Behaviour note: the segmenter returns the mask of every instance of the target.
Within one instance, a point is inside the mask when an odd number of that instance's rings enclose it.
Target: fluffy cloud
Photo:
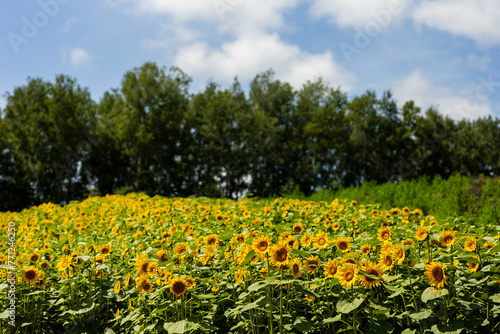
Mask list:
[[[217,81],[231,82],[236,74],[242,81],[251,80],[258,73],[271,68],[276,72],[277,78],[288,82],[296,88],[300,88],[307,80],[312,80],[321,76],[334,86],[340,85],[343,90],[349,90],[354,84],[355,76],[335,63],[333,55],[329,52],[318,54],[313,54],[303,51],[297,46],[283,42],[277,34],[255,34],[251,36],[242,37],[233,41],[222,44],[220,48],[211,48],[205,43],[199,42],[180,48],[175,58],[175,64],[198,79],[205,80],[212,78]]]
[[[283,11],[289,8],[294,8],[301,0],[208,0],[171,1],[157,0],[107,0],[107,3],[114,6],[119,5],[126,8],[130,11],[142,14],[162,14],[167,15],[175,22],[179,24],[194,21],[203,21],[215,23],[218,30],[231,33],[238,35],[244,32],[255,31],[261,32],[270,29],[276,29],[286,27],[283,15]]]
[[[69,62],[74,68],[85,67],[90,65],[93,58],[87,51],[81,48],[75,47],[77,48],[70,48],[62,47],[61,52],[62,62],[65,63]]]
[[[448,32],[452,34],[464,36],[472,39],[482,46],[498,45],[500,42],[500,1],[496,0],[443,0],[429,1],[427,0],[420,3],[412,14],[413,19],[418,23],[426,25],[429,27]]]
[[[458,95],[449,88],[445,87],[432,85],[424,76],[420,70],[416,70],[407,77],[401,80],[396,81],[393,89],[394,95],[399,101],[403,103],[409,100],[414,100],[417,105],[421,106],[424,110],[431,106],[435,106],[443,114],[457,120],[464,118],[474,119],[492,114],[489,100],[487,97],[487,87],[483,86],[484,82],[479,82],[473,86],[468,94]],[[485,83],[488,81],[486,77]]]
[[[324,17],[328,17],[337,24],[342,27],[352,27],[363,28],[368,22],[372,21],[383,20],[385,26],[401,19],[401,15],[411,3],[411,0],[360,0],[356,1],[348,0],[314,0],[310,11],[313,16],[319,18]]]

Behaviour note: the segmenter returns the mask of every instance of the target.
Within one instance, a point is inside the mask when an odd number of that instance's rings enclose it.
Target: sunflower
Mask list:
[[[450,248],[453,244],[455,241],[455,233],[451,231],[442,231],[441,234],[441,240],[444,245],[448,248]]]
[[[294,236],[290,235],[288,238],[283,240],[286,243],[292,248],[294,249],[298,249],[299,244],[298,243]]]
[[[371,252],[371,248],[370,245],[366,244],[363,244],[360,249],[362,253],[362,254],[366,256],[367,255]]]
[[[296,278],[300,277],[302,273],[301,268],[302,270],[302,266],[300,260],[296,258],[295,258],[290,261],[290,267],[292,274],[292,276]]]
[[[45,270],[49,268],[49,263],[45,262],[41,262],[40,265],[41,268]]]
[[[257,254],[263,255],[267,253],[269,249],[271,242],[269,237],[267,236],[261,236],[256,238],[253,242],[253,248]]]
[[[177,244],[176,245],[173,250],[174,255],[179,256],[185,255],[189,248],[189,244],[185,242],[181,242]]]
[[[469,261],[468,260],[467,265],[469,268],[469,272],[472,273],[476,272],[479,269],[480,263],[479,263],[479,257],[475,255],[472,257],[478,260],[478,262],[477,263]]]
[[[416,232],[415,234],[415,238],[419,241],[425,241],[428,237],[429,233],[429,229],[426,227],[420,227]]]
[[[235,276],[235,280],[237,284],[239,284],[243,282],[246,276],[246,268],[242,268],[238,270],[237,270],[234,275]]]
[[[337,248],[340,252],[344,253],[349,251],[351,247],[351,243],[350,243],[349,239],[343,237],[339,237],[335,242]]]
[[[305,299],[309,302],[313,302],[315,298],[316,297],[310,296],[312,295],[305,294]]]
[[[338,222],[334,222],[331,226],[331,228],[335,231],[337,231],[340,227],[340,223]]]
[[[291,232],[289,231],[284,231],[280,234],[279,239],[280,240],[284,240],[288,239],[291,235]]]
[[[138,279],[136,283],[136,284],[139,288],[139,292],[142,293],[149,293],[153,291],[152,285],[151,284],[147,275],[141,275]]]
[[[303,228],[302,224],[298,223],[293,225],[293,232],[297,234],[299,234],[303,232]]]
[[[156,258],[162,263],[168,261],[168,255],[167,251],[163,250],[158,250],[156,253]]]
[[[446,276],[444,270],[446,266],[442,267],[438,262],[432,261],[431,263],[425,266],[426,271],[424,273],[427,277],[431,286],[435,286],[438,289],[443,288],[446,283]]]
[[[181,278],[172,278],[170,282],[170,291],[178,297],[182,295],[186,292],[187,288],[187,283]]]
[[[495,246],[495,243],[491,241],[486,241],[488,242],[484,243],[483,247],[487,249],[491,248]]]
[[[100,254],[105,255],[109,254],[111,251],[111,246],[109,244],[105,244],[100,247]]]
[[[379,264],[382,269],[386,270],[390,270],[393,268],[394,264],[394,260],[392,255],[391,252],[382,252],[379,257]]]
[[[304,260],[304,265],[306,269],[306,271],[314,274],[315,273],[316,273],[319,268],[321,264],[321,262],[318,256],[311,256]]]
[[[388,241],[391,239],[391,231],[390,227],[383,227],[379,229],[377,233],[377,239],[383,242]]]
[[[146,273],[148,273],[149,263],[150,265],[148,258],[145,258],[140,256],[140,257],[137,258],[136,263],[136,270],[138,275],[148,274]]]
[[[218,245],[219,241],[219,239],[217,235],[212,234],[212,235],[207,236],[205,239],[205,243],[207,246],[212,245]]]
[[[338,265],[339,263],[337,259],[331,260],[333,259],[328,259],[328,261],[324,266],[324,274],[326,278],[334,278],[337,273]]]
[[[393,252],[395,259],[396,260],[398,265],[400,265],[404,262],[405,258],[405,252],[401,244],[396,244],[398,245],[395,245]]]
[[[33,253],[29,255],[29,260],[31,263],[35,263],[40,259],[40,255],[36,252],[33,252]]]
[[[163,272],[163,279],[166,284],[169,284],[171,281],[173,276],[172,272],[171,272],[167,270],[168,271]]]
[[[113,290],[115,294],[118,294],[119,293],[121,288],[121,284],[119,280],[118,279],[115,283],[114,288]]]
[[[288,265],[291,250],[289,245],[282,241],[279,241],[276,245],[272,246],[270,250],[271,256],[271,263],[275,266],[280,267],[284,267]]]
[[[351,264],[345,264],[347,265],[341,266],[338,270],[337,275],[336,275],[341,285],[346,288],[353,287],[358,279],[358,275],[359,269],[355,266]]]
[[[400,212],[401,211],[397,208],[393,208],[390,210],[390,214],[393,215],[398,215]]]
[[[41,278],[33,284],[35,285],[33,286],[38,287],[42,287],[46,285],[47,283],[44,278]]]
[[[394,246],[391,241],[385,241],[380,247],[380,251],[381,253],[390,252],[393,250]]]
[[[322,231],[318,233],[314,239],[314,241],[313,245],[315,248],[322,249],[327,247],[329,243],[328,236]]]
[[[187,289],[191,289],[195,287],[196,285],[196,281],[193,277],[189,276],[187,276],[183,278],[186,285]]]
[[[240,233],[233,236],[230,241],[231,244],[238,244],[243,243],[245,242],[245,238],[243,234]]]
[[[22,280],[26,282],[34,283],[38,281],[40,277],[41,273],[40,271],[33,266],[29,266],[28,268],[24,269],[23,268],[22,276]]]
[[[124,280],[124,286],[127,287],[128,287],[129,283],[130,283],[131,275],[129,274],[127,274]]]
[[[360,283],[366,288],[370,288],[377,287],[381,285],[382,275],[382,270],[380,269],[378,264],[374,264],[370,263],[362,267],[362,269],[366,274],[377,277],[378,279],[373,278],[362,275],[360,277]]]
[[[149,262],[149,264],[147,268],[147,273],[149,277],[152,277],[156,275],[158,271],[158,262]]]
[[[70,256],[63,256],[59,262],[57,263],[56,267],[59,271],[63,271],[69,267],[71,265],[72,261],[72,257]]]
[[[471,252],[475,251],[478,247],[476,238],[474,237],[467,237],[467,240],[465,241],[464,248],[466,251]]]
[[[438,247],[439,243],[439,240],[437,239],[431,239],[430,241],[430,245],[433,247]]]
[[[313,236],[309,233],[305,233],[302,237],[300,241],[304,248],[309,248],[312,242],[313,238]]]

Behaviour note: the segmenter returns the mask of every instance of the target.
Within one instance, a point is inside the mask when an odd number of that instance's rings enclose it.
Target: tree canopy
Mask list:
[[[438,176],[446,178],[457,172],[462,174],[496,176],[500,175],[500,121],[492,117],[455,121],[430,108],[424,112],[412,101],[407,101],[400,108],[389,90],[379,97],[372,90],[350,99],[338,88],[332,88],[322,79],[307,82],[297,91],[288,83],[277,80],[271,70],[256,75],[246,95],[236,78],[231,87],[223,87],[212,81],[208,82],[204,90],[193,94],[188,91],[192,79],[178,68],[167,69],[154,63],[147,63],[124,74],[121,87],[107,91],[99,102],[93,101],[88,90],[80,86],[75,79],[59,74],[53,83],[30,77],[27,84],[7,93],[7,105],[0,113],[0,210],[17,210],[49,201],[63,204],[89,195],[133,191],[170,196],[203,196],[236,198],[248,193],[258,196],[278,195],[296,186],[307,195],[318,189],[355,185],[370,181],[379,183]]]

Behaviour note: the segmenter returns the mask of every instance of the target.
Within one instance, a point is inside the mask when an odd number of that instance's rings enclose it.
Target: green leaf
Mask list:
[[[448,294],[448,290],[446,289],[436,289],[433,287],[428,287],[422,294],[421,298],[424,303],[429,302],[427,301],[431,300],[444,296]]]
[[[301,256],[306,258],[311,256],[311,254],[303,250],[295,249],[293,249],[291,253],[292,256]]]
[[[338,315],[332,318],[328,318],[323,320],[323,323],[327,324],[336,322],[341,320],[341,314],[338,314]]]
[[[256,253],[253,249],[249,251],[246,256],[242,265],[245,266],[249,264],[253,257],[255,257]]]
[[[85,314],[89,312],[95,307],[95,303],[92,303],[89,307],[87,303],[81,303],[78,308],[74,310],[69,310],[63,313],[64,314],[77,315],[81,315]]]
[[[191,331],[200,327],[199,324],[194,323],[186,320],[182,320],[174,323],[164,323],[164,329],[170,334],[178,334],[185,333]]]
[[[409,315],[413,320],[417,320],[418,321],[423,320],[428,318],[432,315],[432,311],[430,310],[425,310],[417,313],[413,313]]]
[[[305,332],[310,331],[314,324],[314,323],[311,322],[304,319],[299,318],[297,319],[296,319],[293,325],[294,328],[301,332]]]
[[[303,293],[311,296],[317,299],[321,298],[320,297],[318,294],[313,291],[306,288],[305,288],[297,282],[296,283],[295,281],[294,286],[297,291],[303,292]]]
[[[500,293],[490,296],[490,299],[495,303],[500,303]]]
[[[336,306],[337,312],[345,314],[347,314],[356,309],[363,303],[364,299],[362,298],[357,298],[352,302],[350,302],[346,300],[341,300],[337,302]]]
[[[269,283],[264,281],[259,281],[254,283],[248,287],[248,291],[253,292],[257,291],[266,286],[270,284]]]

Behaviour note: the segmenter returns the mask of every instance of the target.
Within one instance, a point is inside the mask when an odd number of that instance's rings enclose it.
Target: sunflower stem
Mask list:
[[[280,307],[279,305],[280,311],[280,317],[279,324],[280,334],[282,334],[284,333],[283,328],[283,284],[280,284]],[[281,280],[282,282],[283,280],[283,268],[280,268]]]

